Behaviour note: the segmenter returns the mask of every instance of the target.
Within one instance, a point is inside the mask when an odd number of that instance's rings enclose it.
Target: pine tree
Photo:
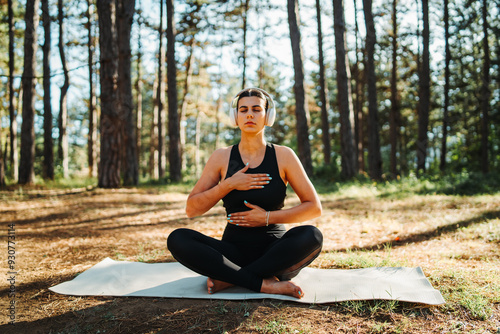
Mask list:
[[[35,76],[35,57],[38,46],[36,28],[38,27],[39,17],[37,13],[40,2],[39,0],[27,0],[26,4],[25,21],[24,56],[24,69],[22,81],[23,91],[22,123],[21,132],[21,152],[19,170],[19,184],[30,184],[34,182],[35,136],[34,126],[35,106],[35,87],[36,83]]]
[[[296,125],[297,132],[298,154],[300,160],[307,174],[311,176],[313,172],[309,136],[309,112],[307,107],[304,83],[304,77],[303,56],[301,44],[299,11],[298,0],[287,0],[288,13],[288,17],[293,58],[294,70],[294,83],[295,103]]]
[[[48,0],[42,0],[42,12],[44,31],[43,60],[43,88],[44,93],[43,97],[44,103],[44,149],[43,172],[43,177],[47,179],[54,179],[54,162],[53,151],[52,128],[52,123],[51,92],[51,69],[50,65],[51,43],[51,18],[50,16]]]
[[[181,145],[180,144],[180,129],[177,100],[177,73],[175,55],[175,35],[174,4],[174,0],[167,0],[167,70],[168,92],[168,119],[169,151],[168,151],[170,179],[175,182],[181,181],[182,177]]]
[[[338,100],[340,116],[341,130],[341,136],[342,175],[346,178],[353,178],[356,174],[356,159],[352,125],[354,120],[352,99],[351,86],[351,77],[348,59],[346,49],[345,29],[344,7],[343,0],[333,0],[336,59],[337,80],[338,92]]]

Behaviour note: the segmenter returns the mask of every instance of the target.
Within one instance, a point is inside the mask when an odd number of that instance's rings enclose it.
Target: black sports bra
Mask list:
[[[286,195],[286,187],[280,175],[275,149],[273,144],[268,143],[263,161],[257,168],[249,168],[246,173],[252,174],[265,173],[269,174],[272,178],[269,184],[265,185],[263,189],[255,189],[244,191],[234,190],[229,193],[222,199],[227,213],[227,214],[251,210],[244,203],[245,200],[251,204],[257,205],[267,211],[273,211],[283,208]],[[234,145],[231,150],[226,177],[230,177],[245,166],[243,162],[237,145]]]

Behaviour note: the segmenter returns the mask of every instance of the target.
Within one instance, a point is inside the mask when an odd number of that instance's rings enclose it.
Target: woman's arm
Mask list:
[[[320,216],[322,212],[322,208],[321,203],[317,194],[303,167],[295,153],[288,147],[275,145],[278,162],[280,168],[283,172],[284,181],[289,183],[299,198],[301,203],[291,208],[280,210],[270,212],[268,223],[271,224],[297,223],[303,222]],[[247,227],[254,227],[266,225],[266,214],[265,210],[251,203],[246,203],[246,205],[253,210],[231,214],[230,223],[236,224]]]
[[[321,216],[322,212],[322,205],[314,187],[307,175],[299,159],[293,150],[284,146],[277,146],[277,152],[278,162],[282,167],[285,179],[290,185],[300,200],[300,204],[294,207],[282,210],[272,211],[269,216],[269,224],[297,223],[302,222]]]
[[[229,192],[224,187],[220,186],[219,182],[221,178],[221,165],[222,167],[221,159],[224,159],[224,151],[223,150],[216,150],[209,159],[203,170],[202,174],[188,197],[186,205],[186,213],[188,217],[195,217],[203,214],[212,208],[222,198]]]
[[[204,169],[200,178],[188,197],[186,205],[186,213],[188,217],[195,217],[203,214],[212,208],[221,199],[233,190],[247,190],[260,188],[265,185],[270,178],[267,174],[244,174],[248,169],[248,165],[230,177],[221,181],[223,168],[228,164],[230,148],[226,148],[216,150],[209,159]]]

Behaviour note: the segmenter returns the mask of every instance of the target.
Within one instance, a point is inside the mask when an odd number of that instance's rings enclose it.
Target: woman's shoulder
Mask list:
[[[286,158],[293,158],[297,155],[295,153],[290,147],[281,145],[273,144],[272,145],[274,146],[277,157]]]
[[[299,161],[297,156],[293,149],[287,146],[273,144],[276,153],[276,157],[279,165],[285,167],[296,164],[298,160]]]
[[[209,160],[213,161],[213,162],[222,164],[223,163],[228,161],[231,153],[232,146],[228,146],[230,147],[225,147],[216,149],[211,155]]]

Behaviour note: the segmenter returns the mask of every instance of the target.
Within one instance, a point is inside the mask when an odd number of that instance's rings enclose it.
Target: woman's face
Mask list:
[[[238,100],[238,104],[237,123],[240,129],[250,131],[259,130],[263,129],[265,125],[266,113],[265,107],[266,101],[259,97],[253,96],[249,97],[244,97]]]

